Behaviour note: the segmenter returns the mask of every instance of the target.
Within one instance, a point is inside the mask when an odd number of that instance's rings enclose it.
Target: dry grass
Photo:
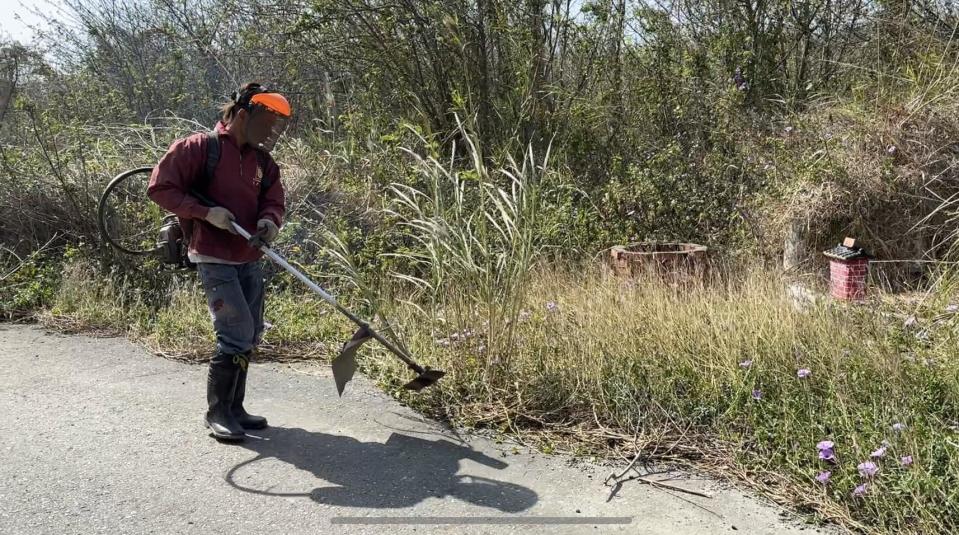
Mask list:
[[[924,346],[893,315],[881,310],[880,298],[860,308],[825,304],[800,310],[791,302],[778,279],[761,272],[700,284],[674,285],[658,279],[624,280],[593,272],[547,271],[537,275],[515,326],[517,343],[499,352],[489,352],[490,339],[505,328],[484,324],[480,310],[470,317],[467,304],[452,305],[433,322],[413,311],[404,319],[415,351],[430,365],[448,370],[440,388],[406,400],[423,409],[467,425],[490,428],[524,438],[545,451],[617,455],[692,464],[711,473],[740,480],[805,513],[869,532],[945,532],[958,526],[959,497],[941,490],[959,481],[959,462],[941,456],[955,432],[948,427],[959,401],[959,390],[950,371],[956,358],[941,346]],[[864,481],[856,469],[886,439],[891,444],[866,498],[851,498],[852,489]],[[389,386],[399,385],[406,373],[386,356],[369,361],[367,371]],[[817,459],[817,442],[834,440],[841,461],[834,466]],[[813,478],[823,470],[832,470],[831,482],[824,487]],[[908,469],[899,465],[899,457],[912,454],[916,462]],[[908,425],[901,434],[890,428],[897,421]],[[796,375],[801,367],[813,371],[805,380]],[[753,399],[753,390],[761,390],[761,400]]]

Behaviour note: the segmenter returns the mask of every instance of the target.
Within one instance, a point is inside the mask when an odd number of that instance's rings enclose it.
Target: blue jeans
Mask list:
[[[204,289],[216,336],[217,348],[220,353],[231,355],[246,353],[251,350],[259,343],[263,328],[264,288],[263,272],[259,261],[236,265],[209,263],[198,263],[197,268]]]

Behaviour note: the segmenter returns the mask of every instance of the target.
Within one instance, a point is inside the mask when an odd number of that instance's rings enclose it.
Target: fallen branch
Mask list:
[[[613,488],[610,494],[610,500],[624,483],[635,480],[657,487],[685,493],[706,498],[712,498],[712,496],[704,493],[674,486],[642,476],[635,468],[635,464],[640,459],[639,448],[630,463],[621,473],[617,474],[613,472],[604,480],[604,485],[610,486],[610,481],[614,481]],[[630,470],[636,471],[637,475],[622,479]]]
[[[617,478],[615,480],[614,490],[611,495],[615,493],[622,484],[626,482],[635,480],[644,483],[657,487],[693,495],[705,498],[712,498],[712,496],[708,494],[667,484],[659,481],[636,475],[621,480]],[[612,475],[603,483],[606,484],[613,478]]]

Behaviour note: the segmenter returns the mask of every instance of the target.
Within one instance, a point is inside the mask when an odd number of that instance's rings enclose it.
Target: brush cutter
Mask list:
[[[365,342],[371,339],[375,339],[407,365],[418,376],[403,386],[407,389],[417,391],[432,385],[445,375],[444,371],[436,370],[421,366],[414,361],[405,350],[397,347],[374,330],[370,325],[341,306],[333,297],[295,268],[260,240],[258,248],[272,260],[305,284],[329,304],[359,327],[350,340],[345,343],[340,353],[332,362],[332,369],[338,393],[341,397],[347,383],[351,380],[357,368],[355,357],[357,349]],[[233,229],[240,235],[249,241],[252,235],[235,222],[232,222]]]
[[[266,244],[257,234],[256,238],[234,221],[231,228],[238,234],[249,241],[251,245],[258,248],[273,261],[305,284],[329,304],[359,327],[350,340],[345,343],[339,354],[332,362],[332,369],[338,393],[341,397],[347,383],[351,380],[357,368],[355,357],[357,349],[370,338],[375,339],[407,365],[417,376],[403,386],[407,389],[417,391],[432,385],[445,375],[444,371],[431,369],[419,365],[411,358],[406,350],[397,347],[378,333],[367,323],[339,305],[335,298],[312,281],[270,248]],[[212,201],[199,192],[191,190],[191,194],[207,206],[217,206]]]

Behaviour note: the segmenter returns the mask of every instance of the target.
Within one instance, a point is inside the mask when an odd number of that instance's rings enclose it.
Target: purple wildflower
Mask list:
[[[852,491],[852,496],[858,498],[863,496],[867,493],[868,489],[868,485],[864,483],[855,488],[853,492]]]
[[[548,312],[552,312],[550,313],[557,312],[559,309],[558,305],[557,303],[553,301],[548,301],[545,306]]]
[[[825,484],[827,484],[831,476],[831,472],[829,471],[823,471],[816,476],[816,480],[820,483]]]
[[[762,394],[761,390],[755,388],[752,392],[752,396],[754,400],[759,400],[762,398]]]
[[[797,370],[797,376],[802,379],[805,378],[809,377],[811,374],[811,370],[804,368]]]
[[[870,478],[874,476],[878,473],[879,469],[877,465],[872,462],[869,461],[861,463],[857,466],[860,474],[864,477]]]
[[[870,454],[871,459],[872,458],[877,458],[875,459],[881,458],[885,455],[887,450],[887,446],[884,445],[879,448]]]
[[[831,441],[822,441],[817,444],[818,455],[820,459],[826,461],[835,462],[834,443]]]
[[[749,369],[753,362],[750,358],[750,360],[746,360],[739,363],[739,367],[743,369]]]
[[[900,461],[902,466],[907,467],[913,464],[913,457],[910,455],[905,456],[901,457],[901,461]]]

